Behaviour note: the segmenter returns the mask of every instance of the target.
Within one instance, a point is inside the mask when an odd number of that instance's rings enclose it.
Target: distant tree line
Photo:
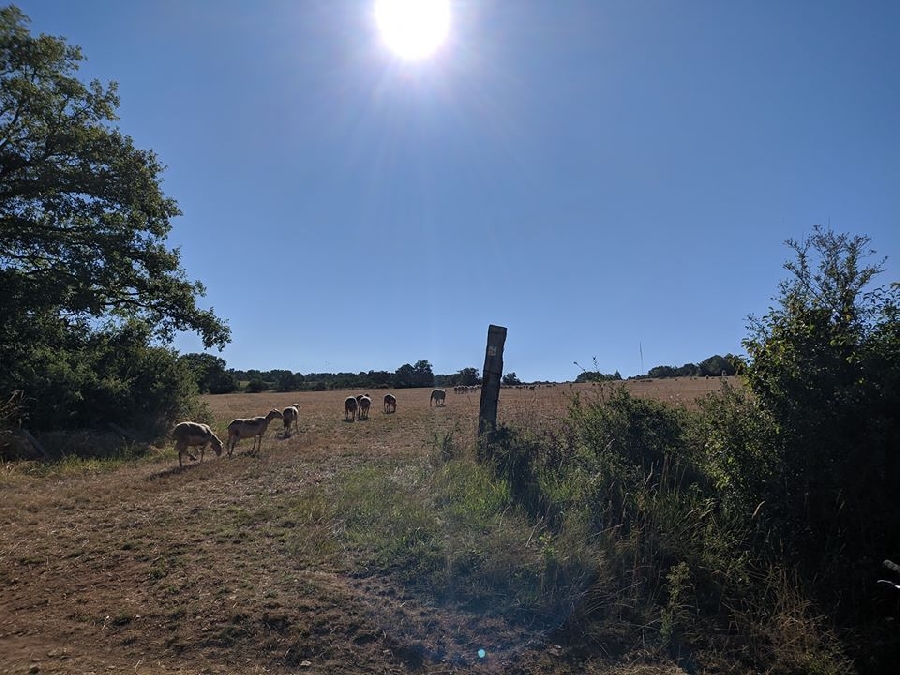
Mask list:
[[[729,353],[724,356],[714,355],[698,363],[687,363],[679,367],[664,365],[655,366],[648,371],[647,376],[654,378],[689,377],[706,376],[732,376],[743,372],[743,361],[740,357]]]
[[[605,374],[598,371],[584,371],[577,376],[575,382],[578,383],[592,382],[611,381],[622,380],[622,377],[618,371],[612,374]]]
[[[575,383],[596,382],[621,380],[623,378],[618,371],[612,374],[606,374],[601,372],[597,357],[593,357],[593,370],[588,370],[583,367],[575,360],[574,365],[578,366],[582,371],[576,378]]]
[[[406,363],[393,372],[371,370],[367,372],[312,373],[304,374],[281,369],[263,371],[255,369],[245,370],[229,369],[224,359],[209,354],[189,353],[181,356],[180,360],[192,373],[199,392],[214,394],[229,393],[239,391],[255,392],[270,391],[320,391],[346,389],[398,389],[430,387],[474,386],[482,383],[478,369],[471,367],[464,368],[453,374],[441,375],[434,374],[432,364],[427,360],[419,360],[413,365]],[[513,383],[519,383],[512,373]]]

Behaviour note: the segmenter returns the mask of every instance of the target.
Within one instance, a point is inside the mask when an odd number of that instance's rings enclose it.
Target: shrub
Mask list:
[[[15,382],[23,392],[29,427],[36,431],[103,428],[112,423],[133,431],[139,436],[154,438],[166,432],[174,421],[201,413],[195,381],[187,365],[179,361],[174,350],[149,344],[148,328],[137,322],[95,330],[70,330],[63,340],[54,344],[36,344],[29,347],[17,364]]]

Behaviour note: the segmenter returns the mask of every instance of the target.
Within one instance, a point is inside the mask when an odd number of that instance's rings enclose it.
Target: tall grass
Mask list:
[[[576,547],[542,521],[535,521],[516,502],[506,481],[499,480],[468,451],[452,446],[451,436],[436,437],[433,452],[421,461],[402,465],[369,466],[351,471],[339,481],[334,511],[341,514],[342,536],[358,561],[357,574],[386,573],[405,585],[407,589],[434,602],[468,611],[498,615],[533,626],[557,627],[569,616],[591,581],[595,563],[586,541]]]
[[[697,663],[740,662],[747,671],[845,673],[848,662],[834,633],[806,595],[801,580],[785,575],[790,563],[772,554],[778,547],[754,548],[762,528],[755,512],[724,493],[722,488],[753,479],[742,475],[725,481],[721,465],[710,461],[708,454],[721,448],[722,433],[713,444],[707,432],[722,413],[713,401],[694,410],[633,398],[622,388],[602,390],[592,399],[574,396],[567,420],[559,428],[523,429],[502,426],[478,447],[477,459],[509,492],[510,504],[530,523],[540,527],[556,558],[579,559],[585,576],[594,579],[569,625],[571,636],[603,635],[607,642],[629,625],[640,634],[642,648],[656,654]],[[772,628],[775,619],[791,624],[795,636],[781,640]],[[563,574],[552,582],[563,584],[570,580]],[[768,570],[761,585],[758,569]]]

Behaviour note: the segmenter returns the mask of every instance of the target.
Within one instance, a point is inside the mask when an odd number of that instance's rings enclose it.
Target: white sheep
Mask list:
[[[350,396],[345,399],[344,409],[345,411],[345,421],[354,421],[358,407],[358,402],[356,398],[352,396]],[[349,420],[347,419],[349,414]]]
[[[177,424],[172,431],[171,435],[175,442],[175,448],[178,452],[179,466],[183,466],[183,454],[187,454],[192,461],[196,461],[196,457],[188,449],[192,447],[200,447],[200,460],[202,464],[205,451],[207,445],[211,445],[217,456],[221,455],[223,447],[222,441],[213,433],[210,427],[206,424],[189,421],[184,421]]]
[[[254,450],[260,449],[262,437],[266,431],[271,421],[276,418],[283,419],[283,413],[276,409],[272,409],[265,417],[259,416],[248,419],[236,419],[231,421],[228,426],[228,441],[229,445],[228,456],[231,456],[234,448],[238,441],[244,438],[255,437],[254,442]]]
[[[294,404],[285,408],[282,413],[285,436],[290,436],[292,424],[296,429],[299,434],[299,404]]]
[[[432,403],[436,406],[439,405],[443,406],[445,402],[446,392],[444,389],[434,389],[431,393],[430,401],[428,402],[430,407]]]
[[[384,412],[389,413],[396,412],[396,406],[397,402],[396,397],[389,393],[384,395]]]

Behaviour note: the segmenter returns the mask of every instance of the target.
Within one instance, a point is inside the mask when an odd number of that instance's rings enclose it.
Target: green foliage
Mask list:
[[[165,347],[179,330],[197,332],[206,346],[222,346],[229,341],[229,328],[210,310],[200,310],[195,301],[206,289],[185,277],[178,252],[164,246],[172,218],[180,214],[176,203],[160,190],[162,166],[152,152],[138,149],[113,124],[119,102],[115,84],[83,83],[75,76],[83,57],[80,49],[50,35],[31,36],[27,19],[15,6],[0,8],[0,260],[0,392],[23,391],[29,426],[36,428],[78,428],[110,422],[154,432],[185,412],[196,389],[188,371]]]
[[[287,370],[270,371],[266,379],[274,382],[276,390],[281,392],[296,391],[302,389],[305,377],[299,373],[295,374]]]
[[[511,372],[502,376],[501,381],[503,385],[508,386],[516,386],[522,384],[515,372]]]
[[[798,559],[810,565],[820,566],[824,552],[841,551],[841,557],[829,556],[827,569],[818,571],[837,585],[859,557],[880,558],[900,537],[897,521],[900,444],[898,322],[900,295],[895,287],[872,287],[873,280],[883,268],[883,260],[868,265],[865,260],[873,255],[867,237],[837,234],[819,227],[805,242],[787,241],[797,258],[784,264],[792,276],[781,282],[775,306],[761,319],[751,317],[751,335],[744,343],[750,357],[747,380],[762,409],[770,416],[776,433],[770,446],[782,481],[772,484],[764,496],[779,513],[785,530],[793,533],[792,541]]]
[[[727,357],[723,357],[719,355],[715,355],[700,362],[699,367],[699,374],[705,376],[734,376],[736,372],[734,362]]]
[[[473,369],[467,369],[451,375],[434,375],[429,362],[422,359],[414,366],[406,363],[394,373],[371,370],[367,372],[351,373],[293,373],[287,370],[275,369],[267,371],[253,370],[228,370],[225,375],[236,383],[258,380],[266,383],[266,389],[273,389],[279,391],[317,391],[341,389],[357,389],[365,391],[375,389],[445,386],[452,386],[457,383],[461,376],[471,380]]]
[[[213,394],[230,393],[238,390],[238,383],[233,373],[226,370],[224,359],[203,353],[192,353],[179,356],[179,360],[185,363],[193,374],[199,392]]]
[[[206,347],[228,343],[229,329],[210,311],[198,309],[194,299],[206,292],[201,283],[186,281],[177,250],[168,250],[164,244],[172,218],[180,214],[176,203],[160,190],[162,166],[152,152],[135,148],[132,141],[112,125],[119,102],[114,82],[105,86],[95,79],[87,85],[75,78],[83,53],[60,38],[43,35],[34,38],[27,29],[27,18],[15,7],[0,8],[0,165],[0,284],[4,289],[0,307],[4,315],[49,312],[70,316],[137,318],[154,327],[154,335],[167,341],[179,330],[198,331]]]
[[[435,379],[430,362],[426,360],[419,360],[415,365],[405,364],[398,369],[394,375],[393,382],[393,386],[398,389],[407,388],[415,388],[430,387],[434,386]]]
[[[622,461],[643,471],[661,471],[666,456],[671,453],[682,454],[686,451],[682,430],[684,412],[655,400],[633,398],[624,387],[615,387],[607,391],[606,397],[589,402],[578,396],[574,397],[570,415],[571,419],[580,430],[584,444],[594,449],[596,453],[616,456]]]
[[[259,377],[255,377],[249,381],[246,387],[246,391],[249,393],[260,393],[269,389],[269,384]]]
[[[734,376],[741,365],[741,359],[731,354],[724,356],[714,355],[702,361],[698,364],[687,363],[680,367],[662,365],[653,367],[648,371],[647,376],[654,378],[685,377],[704,376],[708,377],[715,376]]]
[[[647,373],[648,377],[655,378],[677,377],[680,373],[680,370],[672,366],[659,365],[652,368]],[[695,375],[693,369],[688,375]]]
[[[769,450],[776,432],[770,416],[747,391],[729,388],[705,401],[696,412],[631,397],[623,388],[599,391],[592,399],[576,394],[563,428],[538,432],[502,426],[475,449],[479,464],[520,516],[537,529],[534,538],[547,563],[542,573],[544,584],[567,583],[586,578],[569,570],[554,576],[565,560],[595,561],[588,576],[593,580],[574,616],[573,633],[580,635],[628,630],[621,625],[629,622],[642,633],[642,648],[672,655],[690,653],[699,658],[738,660],[750,671],[777,670],[779,663],[793,663],[797,672],[846,673],[845,649],[816,615],[803,580],[782,587],[780,595],[767,585],[756,586],[760,570],[787,566],[782,545],[771,540],[776,512],[755,500],[778,484],[780,466]],[[778,620],[789,639],[779,638],[771,623]]]
[[[481,383],[481,378],[478,369],[473,367],[469,367],[458,371],[457,375],[453,384],[463,386],[475,386]]]
[[[393,468],[365,467],[342,478],[334,506],[348,545],[357,552],[366,567],[373,564],[387,571],[411,591],[428,597],[431,601],[512,618],[521,617],[523,624],[556,626],[571,612],[591,577],[594,562],[583,539],[577,545],[509,512],[510,496],[505,482],[496,480],[488,469],[462,457],[433,465],[428,472],[412,466]]]
[[[763,510],[766,522],[777,521],[773,496],[783,490],[783,476],[778,454],[774,450],[777,440],[776,428],[771,416],[760,404],[759,400],[746,390],[726,386],[718,393],[711,393],[700,402],[700,413],[690,431],[697,446],[702,447],[706,474],[712,482],[726,510],[738,518],[749,518]]]
[[[477,457],[480,462],[491,467],[494,477],[505,482],[515,503],[522,508],[530,518],[534,519],[546,514],[546,505],[542,497],[538,476],[541,453],[541,446],[538,441],[506,425],[501,424],[481,441],[478,448]]]
[[[576,378],[576,383],[589,382],[617,381],[623,379],[618,371],[612,374],[601,373],[597,357],[593,357],[593,370],[585,370],[577,361],[573,363],[583,370]]]
[[[105,427],[110,422],[136,431],[150,438],[163,434],[172,422],[197,412],[196,385],[191,372],[172,350],[149,344],[149,328],[138,321],[98,329],[70,326],[59,335],[62,341],[52,344],[40,343],[24,346],[14,367],[14,377],[25,393],[23,404],[30,428],[37,430]]]

